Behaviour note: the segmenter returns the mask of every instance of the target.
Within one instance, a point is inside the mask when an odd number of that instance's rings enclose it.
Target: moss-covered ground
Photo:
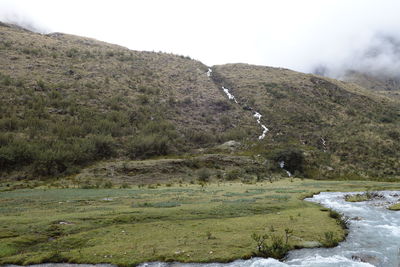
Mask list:
[[[300,247],[312,241],[322,242],[326,232],[333,232],[336,239],[344,238],[345,232],[326,210],[315,204],[303,201],[303,198],[319,191],[375,190],[400,188],[398,184],[357,181],[320,181],[293,179],[286,179],[271,183],[265,182],[251,184],[233,183],[215,183],[204,186],[192,184],[161,186],[156,188],[138,187],[127,189],[39,189],[23,189],[0,192],[0,263],[30,264],[45,262],[99,263],[104,262],[120,265],[133,265],[141,262],[158,260],[165,261],[197,262],[226,261],[249,257],[255,252],[255,244],[251,237],[252,233],[263,234],[273,227],[277,233],[282,232],[286,227],[294,231],[290,241],[291,246]]]

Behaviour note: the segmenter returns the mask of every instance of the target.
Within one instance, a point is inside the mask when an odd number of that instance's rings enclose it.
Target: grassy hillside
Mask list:
[[[167,175],[159,175],[165,161],[156,162],[147,175],[170,178],[176,174],[184,180],[197,167],[210,169],[211,173],[220,179],[218,167],[207,162],[200,155],[218,153],[220,159],[232,154],[246,158],[243,162],[255,161],[254,170],[242,173],[258,174],[260,164],[264,173],[285,175],[278,162],[285,161],[285,169],[298,176],[317,178],[398,178],[400,174],[399,152],[400,148],[400,114],[398,102],[352,84],[282,69],[236,64],[214,66],[211,78],[207,74],[208,66],[186,57],[162,53],[135,51],[91,39],[58,33],[43,35],[27,31],[11,25],[0,24],[0,168],[2,177],[18,179],[61,176],[79,173],[93,178],[97,169],[110,169],[115,160],[128,162],[114,178],[119,182],[141,183],[142,179],[159,182],[163,179],[145,179],[142,174],[126,170],[126,166],[136,166],[134,161],[157,157],[179,158],[185,161],[199,154],[199,165],[184,166]],[[260,121],[270,129],[264,140],[257,140],[262,131],[253,115],[255,110],[264,115]],[[235,149],[222,149],[218,146],[229,139],[241,142]],[[222,90],[222,86],[228,87],[240,103],[229,100]],[[82,171],[85,167],[101,161],[100,163]]]
[[[204,147],[232,139],[240,139],[257,126],[251,122],[251,115],[231,104],[206,74],[208,68],[201,63],[181,56],[160,53],[138,52],[90,39],[56,33],[48,35],[38,34],[5,25],[0,25],[0,84],[1,88],[0,121],[0,169],[10,171],[26,167],[26,172],[43,176],[73,173],[81,166],[100,159],[118,157],[137,159],[156,155],[177,154],[199,147]]]
[[[311,177],[321,175],[327,177],[354,176],[398,176],[400,172],[399,158],[400,138],[400,110],[399,103],[390,99],[374,94],[359,86],[313,75],[307,75],[289,70],[241,64],[230,64],[214,67],[215,78],[219,83],[228,86],[241,104],[252,107],[263,115],[262,121],[270,130],[262,144],[262,151],[269,156],[273,156],[275,150],[279,154],[296,148],[306,154],[307,166],[293,166],[292,170],[302,172]]]

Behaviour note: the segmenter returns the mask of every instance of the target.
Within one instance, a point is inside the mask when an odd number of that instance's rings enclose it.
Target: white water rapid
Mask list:
[[[344,242],[341,242],[336,248],[326,248],[304,249],[297,250],[290,252],[286,260],[282,262],[274,259],[255,258],[248,260],[239,260],[229,263],[192,264],[170,263],[143,263],[140,267],[164,267],[168,266],[197,267],[259,267],[263,266],[272,267],[292,266],[303,267],[360,267],[367,266],[390,267],[400,267],[400,211],[391,211],[386,208],[390,203],[400,202],[400,191],[385,191],[379,193],[383,197],[372,200],[361,202],[346,202],[343,197],[347,194],[356,194],[354,193],[328,192],[317,194],[312,198],[306,199],[306,201],[316,202],[343,214],[350,218],[349,229],[349,234]]]
[[[290,178],[292,176],[291,172],[290,172],[284,168],[285,166],[285,162],[284,161],[280,161],[279,164],[280,168],[284,170],[288,175]]]
[[[234,102],[238,104],[237,100],[236,99],[229,91],[229,89],[222,86],[222,88],[224,92],[228,97],[228,99],[233,100],[234,100]]]
[[[261,123],[261,119],[262,115],[260,113],[256,112],[255,113],[253,116],[256,117],[257,121],[257,122],[261,127],[263,130],[262,134],[259,137],[260,140],[265,138],[266,133],[270,130],[267,127]]]
[[[212,71],[211,67],[210,69],[209,67],[207,72],[208,73],[206,73],[208,77],[211,77]]]
[[[321,141],[323,146],[323,151],[326,152],[327,151],[326,140],[325,139],[321,137]]]

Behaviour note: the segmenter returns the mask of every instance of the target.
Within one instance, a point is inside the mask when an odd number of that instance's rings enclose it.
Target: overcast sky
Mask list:
[[[309,73],[317,64],[324,64],[333,69],[340,69],[343,65],[368,68],[372,65],[399,64],[391,61],[394,53],[390,47],[368,63],[360,61],[372,46],[386,47],[382,42],[382,36],[400,37],[400,0],[281,0],[271,1],[241,0],[144,0],[140,1],[104,0],[0,0],[0,20],[33,26],[43,32],[61,32],[90,37],[124,46],[136,50],[172,52],[197,59],[208,65],[242,62],[246,63],[289,68]]]

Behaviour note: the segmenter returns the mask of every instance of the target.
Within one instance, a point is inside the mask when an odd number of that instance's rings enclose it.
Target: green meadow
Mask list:
[[[303,199],[321,191],[354,191],[396,189],[400,188],[399,184],[386,182],[346,181],[327,181],[303,180],[295,178],[249,184],[239,183],[183,184],[141,187],[133,187],[125,189],[106,189],[48,188],[20,189],[7,191],[5,186],[1,185],[0,202],[0,264],[30,264],[47,262],[100,263],[110,263],[122,266],[134,265],[145,261],[225,262],[257,255],[256,243],[252,238],[253,234],[262,235],[273,231],[275,235],[283,235],[286,228],[292,231],[288,242],[291,248],[324,245],[329,246],[328,236],[335,241],[343,240],[346,233],[336,216],[327,209]]]

